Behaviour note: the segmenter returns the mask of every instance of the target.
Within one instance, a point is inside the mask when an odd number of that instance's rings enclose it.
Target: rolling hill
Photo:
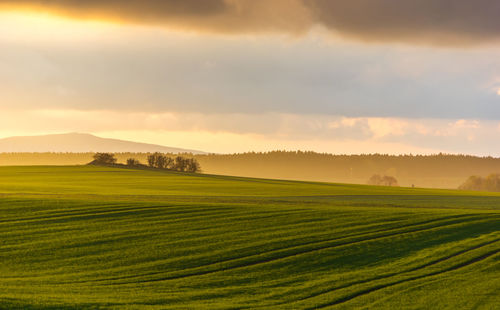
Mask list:
[[[377,187],[354,185],[273,180],[86,166],[41,167],[0,167],[0,309],[371,309],[493,309],[500,303],[500,194],[422,189]]]
[[[102,138],[90,134],[74,133],[58,134],[38,136],[13,137],[0,139],[0,153],[10,153],[27,152],[31,153],[50,152],[69,152],[73,153],[90,152],[136,152],[145,153],[152,152],[175,153],[184,153],[203,154],[204,152],[200,151],[170,147],[152,144],[140,143],[115,139]]]

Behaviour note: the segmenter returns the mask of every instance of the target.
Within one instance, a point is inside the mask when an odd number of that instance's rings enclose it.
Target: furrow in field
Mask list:
[[[210,220],[228,220],[238,222],[242,220],[253,221],[261,221],[270,218],[277,220],[281,217],[285,217],[290,216],[290,213],[285,214],[272,212],[268,214],[266,213],[261,213],[253,215],[238,213],[215,212],[211,213],[204,213],[200,215],[187,218],[170,220],[170,219],[159,221],[158,216],[152,215],[151,217],[155,219],[155,222],[149,222],[148,225],[140,225],[142,231],[150,231],[152,228],[143,228],[152,226],[159,227],[168,225],[170,232],[170,238],[175,240],[174,236],[178,233],[182,240],[177,242],[185,243],[190,240],[189,235],[173,226],[178,225],[180,229],[188,223],[198,228],[188,230],[197,239],[203,230],[211,231],[211,234],[203,234],[204,238],[208,238],[213,237],[217,227],[221,228],[227,227],[227,224],[220,224],[217,226],[210,224]],[[6,241],[10,235],[16,238],[15,243],[16,247],[23,248],[30,245],[17,240],[19,234],[15,231],[10,231],[10,234],[0,234]],[[98,239],[104,239],[122,233],[118,228],[113,234],[106,232],[106,234],[99,233],[96,237]],[[34,232],[23,230],[23,234],[28,237],[32,234],[36,234],[37,238],[41,236],[39,231]],[[30,241],[32,244],[43,248],[43,242],[37,241]],[[70,237],[71,243],[75,244],[79,238]],[[46,243],[50,246],[53,242],[48,235]],[[2,249],[6,251],[10,249],[5,243]],[[220,233],[221,235],[228,232],[221,229]],[[112,221],[112,224],[116,226],[119,222]],[[89,239],[89,235],[80,238]],[[197,224],[197,219],[203,225]],[[249,227],[248,230],[256,230],[253,228]],[[60,232],[56,231],[55,230],[54,235]],[[121,236],[115,236],[116,240]],[[136,234],[141,232],[135,230]],[[128,220],[123,224],[126,225]],[[140,220],[144,220],[143,216]],[[127,229],[130,231],[130,227]],[[128,235],[132,237],[136,236]]]
[[[253,230],[253,234],[248,237],[248,233],[243,232],[238,227],[238,233],[231,232],[231,242],[237,244],[243,243],[246,244],[246,248],[232,249],[231,253],[236,250],[240,253],[243,251],[250,251],[250,254],[255,254],[256,249],[265,247],[275,249],[275,246],[279,246],[286,242],[301,242],[308,241],[303,244],[308,244],[319,237],[331,236],[346,232],[345,230],[337,231],[324,235],[318,235],[318,232],[322,232],[326,226],[320,227],[306,223],[298,223],[308,230],[298,230],[296,225],[284,229],[279,226],[271,228],[264,226],[264,231],[252,229],[249,226],[249,231]],[[228,240],[218,238],[214,240],[209,239],[214,237],[212,233],[199,238],[201,240],[205,239],[200,248],[186,248],[186,240],[176,241],[173,243],[169,243],[169,247],[176,248],[176,244],[185,251],[201,253],[199,258],[190,258],[194,261],[206,260],[204,253],[209,253],[218,259],[216,262],[220,261],[219,257],[223,254],[213,254],[213,251],[203,248],[208,246],[218,248],[218,243],[221,246],[227,247]],[[354,225],[347,223],[341,225],[337,225],[335,229],[349,227],[349,231],[369,230],[369,232],[373,232],[373,228],[384,227],[384,222],[378,223],[375,222],[368,225]],[[160,260],[154,265],[163,264],[171,266],[176,261],[168,260],[164,262]],[[261,240],[265,237],[270,240],[263,244],[262,241],[257,241],[254,245],[247,243],[252,240]],[[139,275],[129,276],[126,278],[158,274],[158,272],[142,274]],[[242,234],[247,239],[234,239],[237,234]],[[184,266],[183,257],[178,257],[177,260]],[[221,237],[229,231],[221,231],[220,233]],[[128,268],[127,273],[134,272]],[[288,233],[288,237],[282,238]],[[399,227],[402,223],[397,223]],[[343,238],[348,237],[343,234]],[[271,234],[274,230],[275,235]],[[89,258],[87,254],[85,259]],[[149,268],[154,267],[152,264]],[[356,233],[355,236],[361,233]],[[122,279],[125,277],[119,277]]]
[[[439,271],[432,272],[421,275],[413,276],[408,278],[395,281],[374,286],[354,293],[331,302],[326,303],[318,305],[308,309],[319,309],[337,305],[350,301],[358,297],[369,294],[373,292],[404,283],[413,281],[442,274],[460,269],[485,260],[499,253],[500,253],[500,249],[496,248],[486,253],[468,260],[464,262],[456,264],[452,266]]]
[[[358,285],[389,278],[399,276],[406,274],[432,266],[446,261],[462,255],[482,248],[498,242],[500,241],[500,238],[484,242],[469,248],[461,250],[452,254],[442,257],[438,259],[432,260],[426,263],[412,268],[403,270],[399,272],[395,272],[381,275],[374,277],[357,281],[351,282],[338,286],[319,291],[304,297],[296,299],[295,301],[302,301],[310,299],[329,293],[339,290],[344,289]],[[275,304],[275,306],[281,305],[283,304]]]
[[[342,246],[346,246],[359,243],[387,238],[403,234],[408,234],[442,228],[446,226],[457,225],[463,224],[463,219],[461,220],[447,220],[429,225],[423,227],[408,229],[408,227],[422,225],[422,223],[401,228],[377,231],[378,235],[373,236],[373,232],[364,233],[357,236],[362,238],[351,240],[341,241],[346,239],[345,237],[335,238],[330,240],[314,242],[304,245],[293,245],[293,246],[248,256],[233,258],[190,269],[185,269],[157,279],[142,280],[141,282],[151,282],[172,280],[195,276],[207,275],[221,271],[225,271],[248,267],[260,264],[273,262],[294,256],[294,257],[318,251]],[[164,272],[148,274],[147,276],[164,274]],[[467,221],[473,221],[476,217],[471,217]],[[222,268],[222,263],[230,264]],[[136,275],[137,278],[146,276],[146,275]],[[118,284],[126,284],[130,282],[119,282]],[[427,223],[436,221],[426,221]],[[210,268],[207,270],[202,270],[205,268]]]
[[[110,216],[140,214],[150,212],[160,211],[164,214],[180,216],[181,215],[187,217],[191,214],[195,214],[204,211],[208,213],[212,212],[215,210],[209,207],[205,208],[200,208],[198,207],[191,210],[185,207],[182,209],[177,207],[169,213],[171,206],[163,205],[164,206],[144,207],[134,207],[112,208],[105,206],[105,208],[101,208],[90,210],[66,211],[33,217],[12,219],[13,220],[4,220],[0,221],[0,224],[4,224],[9,222],[15,224],[24,224],[28,225],[41,224],[49,224],[64,220],[89,219],[96,218],[109,215]],[[224,210],[229,211],[234,209],[231,208],[222,208],[218,205],[216,210]]]
[[[302,237],[303,239],[304,235],[306,235],[304,231],[298,231],[300,232],[295,231],[295,235],[296,234]],[[354,230],[356,230],[356,226],[349,225]],[[185,241],[179,241],[181,244],[179,245],[181,245],[183,244],[181,243]],[[316,236],[312,235],[311,234],[311,238]],[[314,227],[315,229],[319,229],[315,226]],[[294,228],[290,228],[292,232],[293,229]],[[207,236],[210,236],[210,234],[207,234]],[[231,237],[233,234],[234,233],[231,233]],[[343,225],[339,225],[337,226],[341,226]],[[273,241],[276,242],[278,241]],[[223,233],[222,231],[221,233]],[[278,230],[279,232],[279,229]],[[283,234],[283,231],[282,232]]]

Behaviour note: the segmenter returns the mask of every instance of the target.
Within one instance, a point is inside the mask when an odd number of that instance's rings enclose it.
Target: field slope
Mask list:
[[[362,309],[497,309],[500,302],[500,195],[451,191],[268,180],[83,166],[65,167],[0,167],[0,309]]]

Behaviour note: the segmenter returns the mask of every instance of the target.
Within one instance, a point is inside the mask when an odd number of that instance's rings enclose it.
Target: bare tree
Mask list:
[[[162,154],[157,152],[153,154],[148,156],[147,158],[148,164],[150,167],[163,168],[165,167],[165,156]]]
[[[186,169],[187,163],[185,158],[181,156],[177,156],[175,159],[174,169],[182,172],[186,171]]]
[[[127,165],[130,166],[137,166],[141,163],[136,159],[132,158],[128,158],[130,159],[127,159]]]
[[[370,178],[367,183],[367,184],[372,185],[380,185],[382,181],[382,177],[380,175],[376,174],[371,177]]]
[[[186,171],[193,173],[199,172],[200,170],[200,166],[198,162],[195,158],[189,158],[191,159],[187,159],[187,167]]]
[[[160,154],[156,156],[155,167],[160,169],[164,169],[166,166],[166,156]]]
[[[165,160],[165,168],[168,169],[172,169],[172,168],[174,164],[174,159],[170,157],[167,157],[166,155]]]
[[[396,178],[395,178],[391,176],[384,176],[382,179],[382,184],[380,185],[389,186],[399,186],[397,181]]]
[[[386,186],[399,186],[397,181],[396,178],[395,178],[391,176],[383,176],[383,177],[377,174],[375,174],[368,180],[367,184],[371,185]]]
[[[149,166],[151,167],[155,167],[156,158],[156,154],[151,154],[153,155],[148,155],[147,159],[148,163]]]

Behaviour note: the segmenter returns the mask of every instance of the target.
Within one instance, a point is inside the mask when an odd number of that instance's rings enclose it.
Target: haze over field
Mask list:
[[[478,176],[485,177],[496,171],[500,171],[500,158],[438,154],[426,156],[418,155],[393,156],[377,154],[359,155],[341,155],[323,154],[311,152],[296,152],[274,151],[276,152],[257,153],[253,152],[236,154],[195,154],[182,155],[189,158],[193,157],[199,162],[203,173],[225,175],[278,179],[366,184],[372,176],[377,175],[394,177],[398,185],[409,187],[449,188],[456,189],[461,185],[471,176]],[[61,166],[66,165],[85,165],[92,161],[95,153],[86,152],[84,153],[0,153],[0,166],[47,165]],[[148,164],[148,157],[151,153],[137,153],[126,152],[114,154],[118,163],[125,164],[130,157],[142,164]],[[167,155],[176,157],[176,153]]]

